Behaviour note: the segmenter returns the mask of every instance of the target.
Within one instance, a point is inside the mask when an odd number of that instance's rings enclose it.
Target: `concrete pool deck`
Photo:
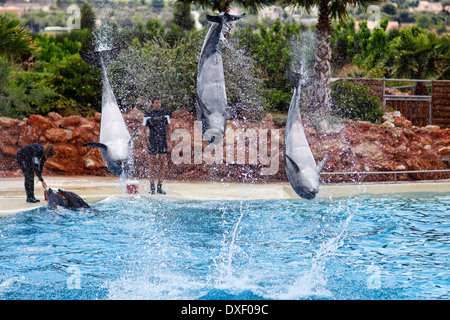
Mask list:
[[[253,184],[245,183],[197,182],[178,182],[172,181],[162,184],[167,194],[148,196],[149,186],[148,180],[139,180],[139,196],[144,196],[156,199],[215,200],[227,200],[284,199],[300,199],[288,183]],[[319,198],[340,197],[346,197],[361,194],[385,194],[394,193],[425,192],[450,193],[450,180],[384,183],[350,184],[322,184],[319,194]],[[55,190],[62,189],[76,193],[89,203],[101,200],[110,196],[127,196],[131,197],[137,195],[129,195],[124,192],[117,177],[75,176],[51,176],[45,178],[48,187]],[[0,217],[19,212],[33,209],[47,205],[41,184],[37,183],[35,187],[35,194],[40,203],[32,204],[26,202],[23,176],[14,178],[0,178]]]

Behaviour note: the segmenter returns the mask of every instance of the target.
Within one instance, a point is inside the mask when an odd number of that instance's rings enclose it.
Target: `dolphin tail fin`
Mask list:
[[[220,16],[216,16],[206,15],[206,19],[211,22],[220,23],[222,21]]]
[[[289,81],[290,79],[291,84],[297,87],[299,86],[300,82],[303,78],[302,74],[296,72],[288,69],[286,71]],[[313,75],[313,76],[306,77],[308,78],[302,84],[302,88],[305,88],[310,86],[316,81],[318,76],[317,75]]]
[[[122,48],[118,47],[110,50],[96,51],[90,53],[86,53],[81,51],[79,53],[81,58],[87,63],[92,66],[99,68],[101,68],[102,62],[102,60],[105,67],[107,66],[117,58]]]
[[[231,22],[236,21],[242,18],[247,14],[245,13],[238,15],[234,15],[227,13],[225,13],[224,16],[226,20],[226,21]]]
[[[244,17],[245,15],[245,13],[238,15],[233,15],[226,12],[222,15],[219,15],[215,16],[207,15],[206,18],[208,21],[217,23],[221,23],[223,20],[223,19],[228,22],[236,21]]]
[[[326,154],[324,157],[316,167],[317,172],[320,173],[322,171],[326,164],[329,158],[329,154]]]
[[[88,142],[83,145],[83,147],[89,147],[87,146],[92,147],[99,148],[105,150],[107,150],[107,146],[104,144],[97,142]]]
[[[294,87],[298,87],[299,85],[299,83],[302,77],[300,73],[295,72],[288,69],[287,68],[286,72],[289,80]]]

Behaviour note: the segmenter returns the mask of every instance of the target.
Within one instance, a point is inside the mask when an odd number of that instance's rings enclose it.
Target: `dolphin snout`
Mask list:
[[[220,130],[215,128],[211,128],[211,129],[206,130],[203,135],[205,140],[206,141],[211,144],[216,145],[220,144],[222,142],[223,138],[223,132]]]
[[[307,192],[309,193],[306,193],[303,195],[305,199],[306,198],[308,200],[314,199],[316,197],[316,193],[312,192]]]
[[[319,189],[317,188],[307,188],[309,189],[304,189],[302,193],[302,197],[303,197],[308,200],[310,200],[315,198],[319,191]]]

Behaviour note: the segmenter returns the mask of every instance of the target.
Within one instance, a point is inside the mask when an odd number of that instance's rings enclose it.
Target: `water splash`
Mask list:
[[[251,276],[251,272],[247,268],[238,271],[240,263],[235,261],[236,255],[247,255],[244,251],[237,243],[242,227],[242,223],[245,213],[249,212],[243,207],[244,203],[243,197],[246,190],[242,189],[240,195],[239,214],[235,222],[230,221],[234,215],[230,215],[233,213],[227,213],[227,206],[222,207],[222,217],[224,229],[219,256],[212,259],[215,269],[207,281],[215,289],[228,291],[230,290],[239,292],[249,290],[256,292],[258,288]],[[227,225],[231,225],[231,228],[227,228]]]
[[[96,50],[94,51],[102,51],[109,50],[113,49],[115,40],[117,36],[116,33],[117,32],[110,23],[103,23],[93,32],[93,36]]]
[[[312,75],[314,68],[314,64],[316,49],[316,36],[315,32],[311,31],[306,31],[298,35],[293,36],[290,42],[292,60],[291,61],[291,69],[296,72],[300,73],[304,76]]]
[[[235,109],[231,110],[230,117],[239,119],[250,120],[255,119],[260,120],[264,116],[263,111],[263,81],[255,75],[256,64],[251,55],[236,38],[232,37],[223,42],[223,59],[225,80],[227,85],[227,96],[229,100],[229,105],[236,103]]]
[[[244,212],[242,209],[242,201],[241,199],[240,210],[240,214],[232,230],[229,241],[224,233],[224,236],[222,248],[223,252],[222,253],[222,261],[219,266],[219,278],[218,283],[226,283],[228,279],[232,279],[233,275],[232,262],[234,253],[240,249],[236,244],[237,237],[239,229],[243,216]]]
[[[284,299],[294,299],[314,296],[323,297],[329,297],[332,295],[331,291],[327,289],[327,277],[326,264],[337,252],[344,244],[345,239],[347,238],[349,225],[354,215],[347,207],[348,216],[342,224],[341,230],[339,234],[322,242],[312,258],[310,269],[303,273],[286,292],[280,294],[277,298]]]

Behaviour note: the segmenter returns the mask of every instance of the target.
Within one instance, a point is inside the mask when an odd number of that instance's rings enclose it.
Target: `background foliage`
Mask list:
[[[31,18],[24,14],[23,21],[0,15],[0,115],[18,118],[55,111],[65,115],[76,114],[89,115],[101,109],[101,78],[99,70],[88,65],[79,57],[78,50],[91,51],[97,48],[97,40],[102,37],[107,38],[111,47],[123,47],[119,59],[109,67],[108,73],[120,105],[124,111],[134,107],[143,107],[143,101],[154,95],[162,96],[164,107],[171,111],[184,106],[193,112],[198,59],[208,26],[203,12],[199,20],[206,28],[200,31],[195,29],[191,20],[181,18],[179,13],[186,9],[178,8],[173,16],[168,17],[164,2],[132,1],[134,8],[152,8],[148,18],[137,13],[130,17],[130,5],[102,0],[115,5],[116,12],[102,9],[102,20],[114,21],[95,28],[95,15],[88,5],[83,6],[82,29],[55,36],[31,33],[64,17],[36,11]],[[431,15],[423,17],[406,13],[403,3],[397,1],[397,6],[382,5],[383,19],[379,27],[371,31],[364,21],[357,26],[353,18],[334,24],[331,40],[333,77],[401,77],[449,79],[450,45],[448,35],[436,26],[443,21]],[[293,61],[293,45],[310,28],[292,21],[287,13],[282,20],[258,22],[250,16],[233,24],[234,32],[222,46],[229,104],[239,101],[235,116],[258,119],[266,112],[287,113],[293,89],[286,76],[286,70]],[[343,117],[373,121],[377,119],[379,106],[368,98],[366,89],[345,84],[332,84],[333,110]],[[387,32],[388,20],[416,22],[417,26]],[[359,19],[365,13],[352,8],[351,15]],[[424,28],[436,27],[433,31]],[[74,2],[62,0],[58,3]]]

